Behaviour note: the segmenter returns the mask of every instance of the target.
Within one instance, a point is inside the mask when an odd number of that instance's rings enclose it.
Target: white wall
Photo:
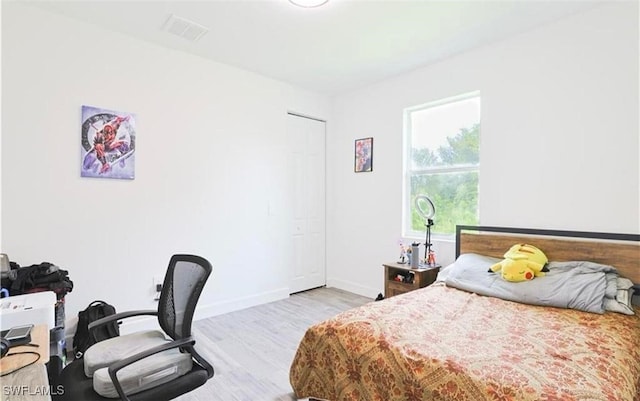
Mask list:
[[[136,40],[11,1],[3,4],[2,213],[3,251],[23,266],[48,261],[68,270],[76,288],[65,298],[68,323],[93,299],[103,299],[114,304],[119,311],[157,307],[152,300],[152,276],[163,276],[171,254],[185,252],[205,256],[214,266],[214,272],[200,300],[199,316],[216,314],[288,296],[286,233],[290,230],[287,185],[286,114],[288,110],[328,119],[329,99],[248,72]],[[80,178],[80,114],[82,104],[137,114],[136,178],[132,181]]]
[[[398,258],[397,242],[401,234],[402,136],[402,114],[404,108],[480,89],[482,101],[480,195],[480,222],[485,225],[640,233],[639,196],[638,2],[616,2],[545,26],[337,98],[328,141],[329,166],[328,175],[328,253],[327,260],[329,284],[370,296],[383,290],[382,262]],[[374,172],[353,174],[353,139],[374,136]],[[454,244],[438,242],[435,247],[440,262],[446,264],[454,259]]]
[[[1,231],[2,223],[2,115],[0,112],[0,254],[3,248],[2,245],[2,229]],[[2,31],[0,28],[0,95],[2,92],[2,78],[1,80],[2,72],[2,50],[1,52],[2,44]],[[0,0],[0,22],[2,19],[2,3]],[[0,111],[2,108],[2,96],[0,96]]]

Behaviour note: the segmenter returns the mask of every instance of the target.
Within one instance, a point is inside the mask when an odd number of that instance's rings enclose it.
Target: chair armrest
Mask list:
[[[118,313],[111,315],[105,317],[92,322],[88,325],[88,329],[90,332],[97,327],[101,326],[112,321],[124,319],[129,317],[140,316],[144,315],[157,316],[158,314],[157,310],[137,310],[135,311],[131,311]]]
[[[195,348],[191,348],[189,352],[193,357],[199,365],[207,371],[207,375],[209,379],[213,377],[215,372],[213,368],[204,358],[199,355]]]
[[[125,358],[110,365],[108,371],[110,377],[118,393],[123,401],[129,401],[129,399],[125,393],[117,377],[117,372],[121,369],[138,361],[145,358],[158,353],[171,349],[186,346],[191,347],[195,344],[195,340],[190,336],[185,338],[168,342]]]

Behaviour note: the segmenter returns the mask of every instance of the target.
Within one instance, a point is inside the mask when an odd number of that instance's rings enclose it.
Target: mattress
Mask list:
[[[518,400],[575,400],[640,401],[640,309],[632,316],[609,312],[601,314],[544,306],[533,306],[475,294],[448,287],[441,282],[431,286],[347,311],[309,328],[300,343],[290,370],[290,381],[297,398],[310,397],[335,401],[441,400],[445,401]]]

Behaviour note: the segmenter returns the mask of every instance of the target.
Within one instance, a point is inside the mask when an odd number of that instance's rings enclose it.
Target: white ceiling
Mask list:
[[[42,8],[167,47],[194,54],[270,77],[321,93],[332,95],[353,89],[402,73],[447,57],[533,28],[594,6],[598,2],[577,0],[563,1],[515,0],[487,1],[483,0],[467,1],[388,0],[384,1],[332,0],[321,8],[307,9],[294,6],[286,0],[134,1],[58,1],[28,2]],[[163,30],[163,26],[171,14],[194,21],[211,29],[198,42],[192,42]]]

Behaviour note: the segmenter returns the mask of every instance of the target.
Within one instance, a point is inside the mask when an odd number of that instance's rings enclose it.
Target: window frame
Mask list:
[[[415,112],[477,97],[481,101],[480,90],[453,96],[427,103],[409,107],[403,110],[403,163],[402,208],[402,236],[406,238],[419,238],[424,237],[424,230],[418,231],[412,229],[411,206],[411,198],[408,192],[411,187],[411,178],[417,175],[440,174],[463,172],[476,172],[478,175],[478,202],[477,209],[479,214],[479,189],[480,159],[477,164],[473,164],[449,166],[434,166],[426,168],[412,169],[411,166],[412,133],[411,114]],[[455,232],[451,234],[433,233],[431,238],[442,240],[453,240],[455,236]],[[436,214],[435,219],[437,224],[438,209],[438,205],[436,205]],[[481,113],[478,123],[481,128]],[[480,225],[480,217],[478,214],[478,219],[477,224]]]

